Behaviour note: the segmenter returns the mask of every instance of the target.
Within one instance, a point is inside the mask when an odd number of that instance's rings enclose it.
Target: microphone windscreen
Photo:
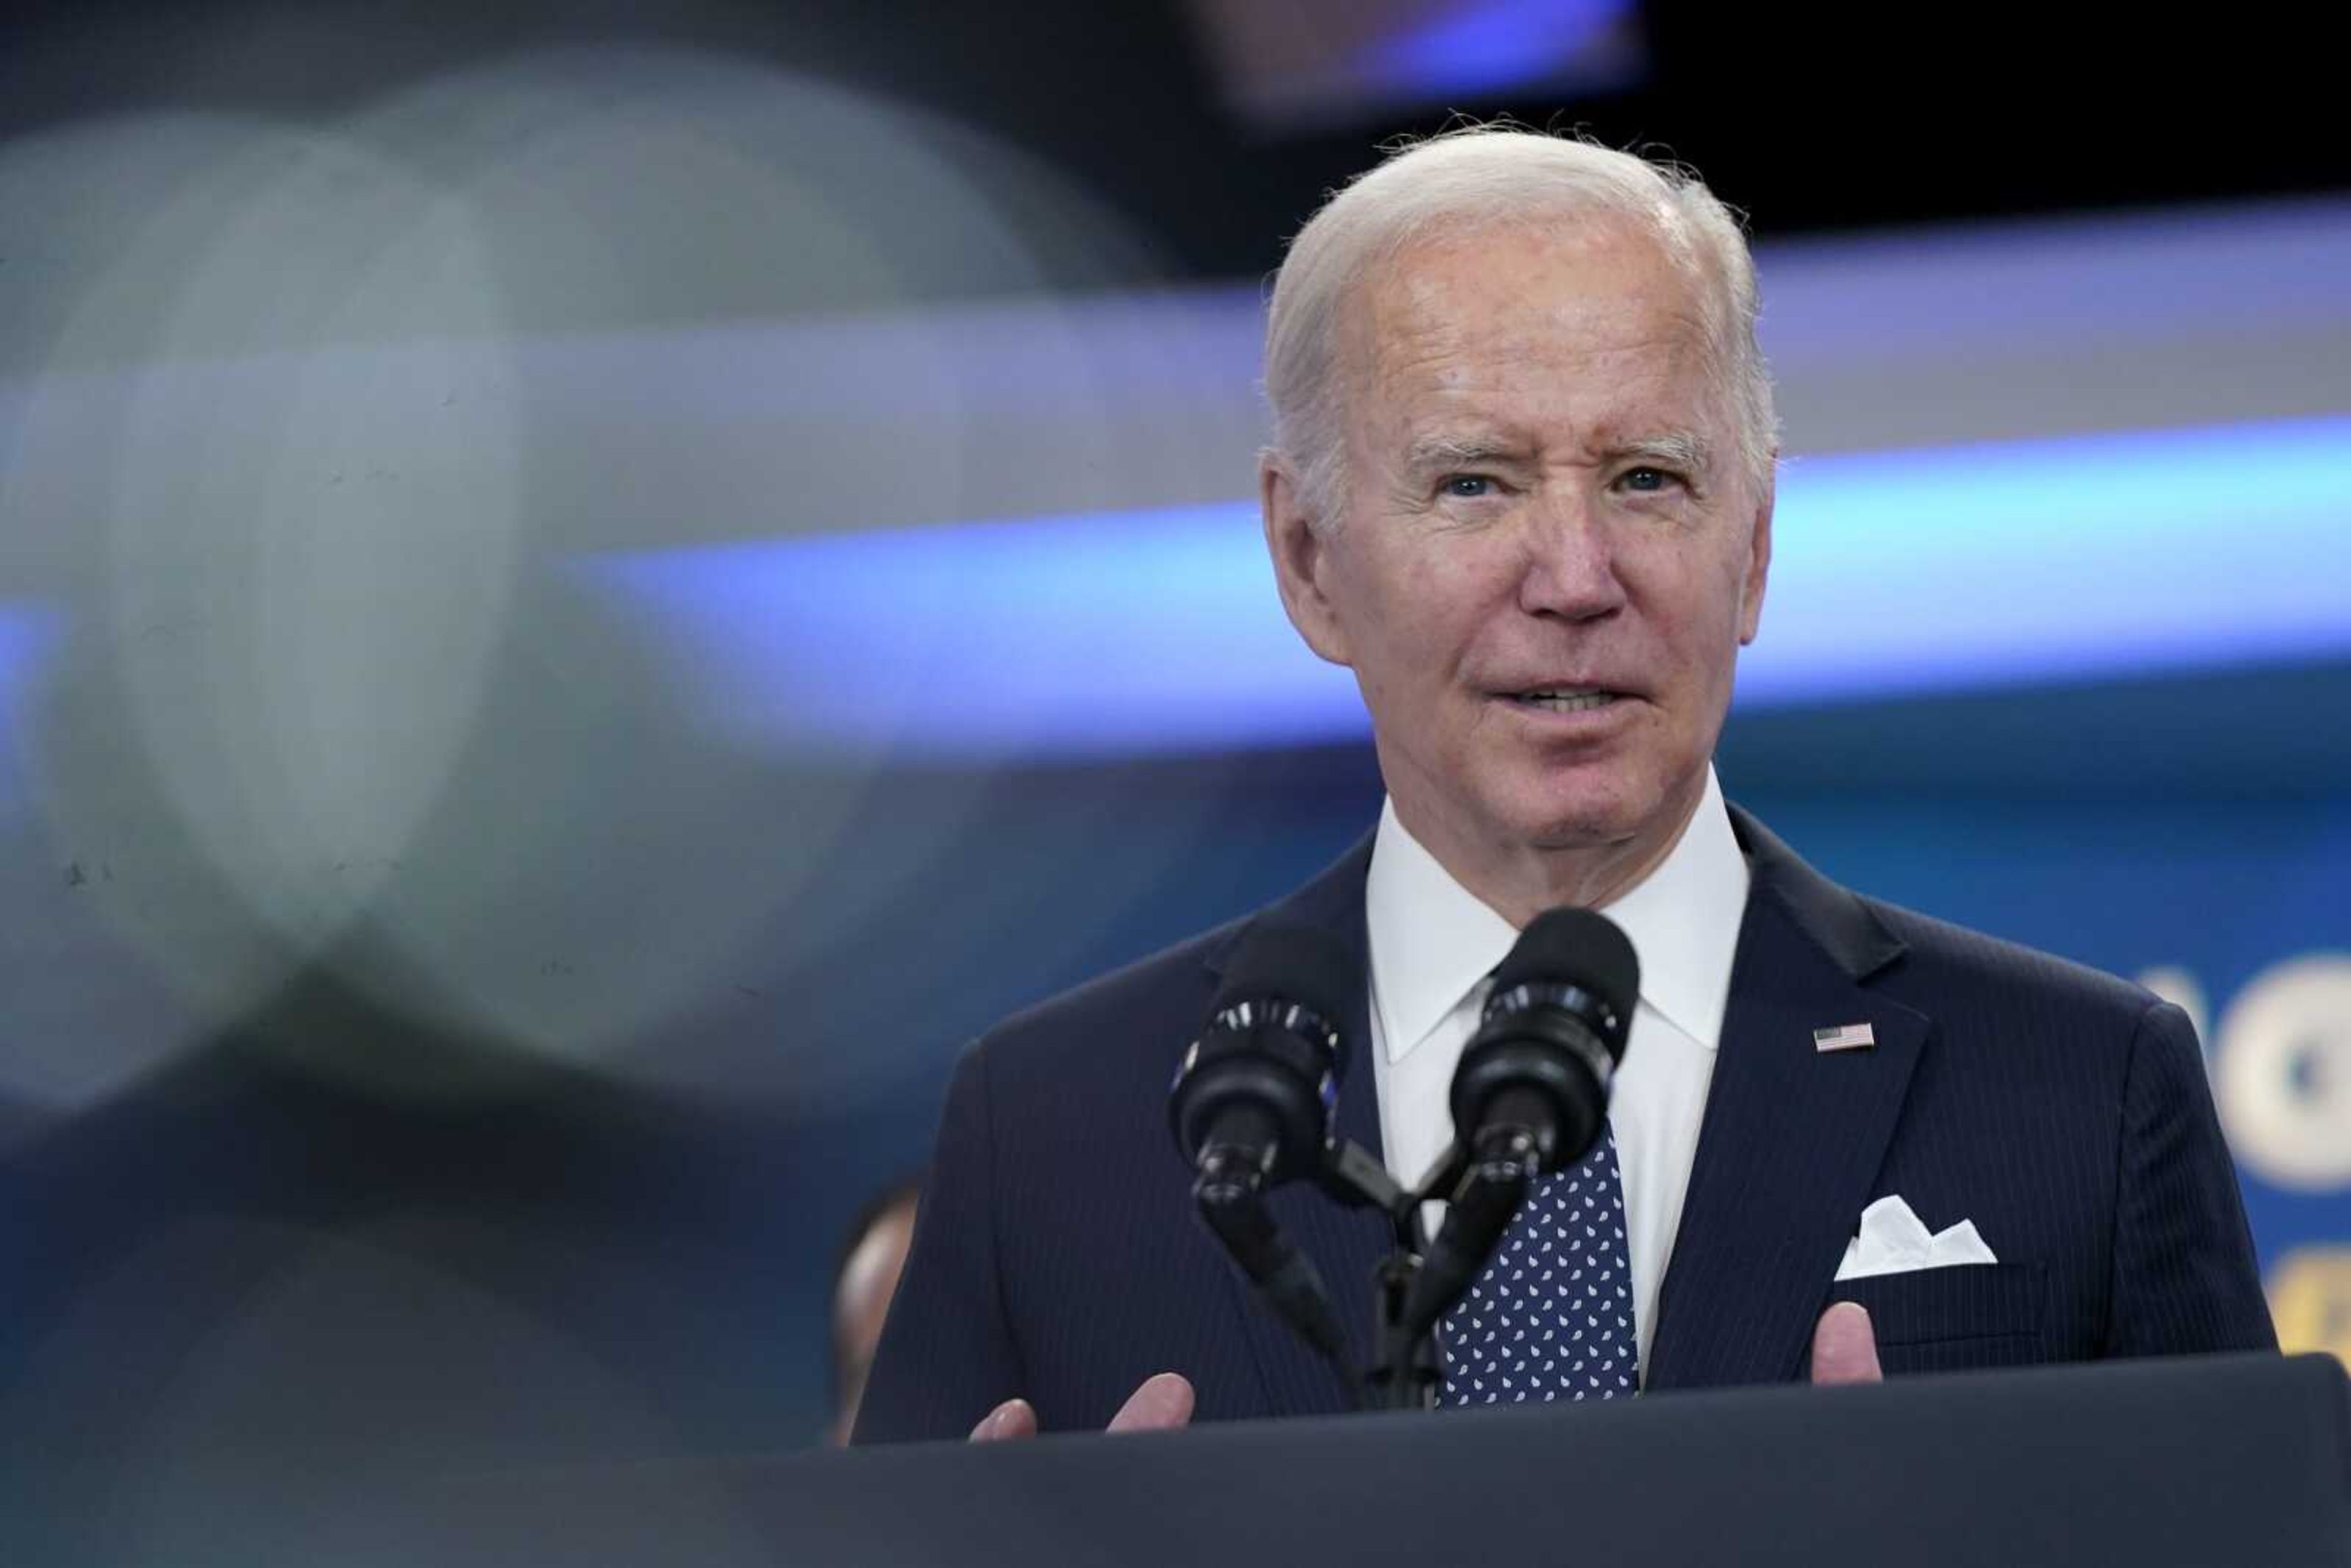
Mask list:
[[[1274,998],[1304,1006],[1334,1028],[1352,1013],[1351,998],[1359,998],[1366,981],[1345,945],[1331,932],[1316,927],[1260,920],[1249,926],[1227,963],[1212,1012],[1243,1000]]]
[[[1601,998],[1621,1016],[1629,1019],[1639,993],[1639,965],[1631,942],[1613,921],[1590,909],[1565,905],[1544,912],[1531,921],[1495,974],[1494,990],[1498,993],[1529,983],[1570,984]]]

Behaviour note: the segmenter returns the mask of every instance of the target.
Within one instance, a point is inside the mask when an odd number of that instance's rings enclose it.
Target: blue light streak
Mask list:
[[[968,523],[581,558],[577,570],[644,623],[676,661],[705,720],[743,743],[768,747],[879,749],[906,757],[1128,756],[1318,743],[1360,737],[1367,727],[1350,676],[1309,654],[1282,617],[1252,503]],[[1790,463],[1782,478],[1763,636],[1741,663],[1740,703],[1761,706],[2340,654],[2351,639],[2351,417],[1831,457]]]

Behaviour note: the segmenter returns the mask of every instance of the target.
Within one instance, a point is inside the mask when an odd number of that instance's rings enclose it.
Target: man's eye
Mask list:
[[[1678,476],[1665,469],[1646,465],[1631,468],[1619,477],[1619,486],[1637,493],[1658,493],[1679,482]]]
[[[1455,498],[1479,498],[1494,494],[1494,481],[1487,476],[1464,474],[1450,476],[1442,482],[1442,490],[1447,496]]]

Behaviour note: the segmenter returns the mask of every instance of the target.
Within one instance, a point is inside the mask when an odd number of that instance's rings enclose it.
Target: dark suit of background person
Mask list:
[[[1757,635],[1770,556],[1775,420],[1753,335],[1752,265],[1732,219],[1696,182],[1598,148],[1475,129],[1399,153],[1328,204],[1291,246],[1271,301],[1266,375],[1276,440],[1259,473],[1269,543],[1287,612],[1315,653],[1356,673],[1395,819],[1458,888],[1514,928],[1555,904],[1607,907],[1662,865],[1699,807],[1740,647]],[[1860,1301],[1888,1373],[2273,1345],[2234,1180],[2185,1016],[2124,982],[1865,899],[1820,877],[1750,818],[1731,818],[1749,886],[1677,1234],[1644,1337],[1647,1391],[1796,1379],[1829,1302]],[[1338,1410],[1336,1378],[1258,1305],[1196,1220],[1165,1112],[1175,1065],[1201,1025],[1243,921],[1083,988],[1000,1026],[965,1055],[951,1087],[912,1252],[864,1398],[861,1441],[1007,1433],[998,1402],[1025,1398],[1044,1427],[1096,1428],[1149,1376],[1188,1376],[1203,1419]],[[1376,1150],[1381,1122],[1369,1040],[1368,842],[1267,914],[1325,928],[1358,965],[1338,1132]],[[1276,1213],[1318,1263],[1362,1354],[1384,1222],[1299,1184],[1276,1196]],[[1970,1218],[1998,1260],[1837,1281],[1864,1207],[1895,1194],[1934,1228]],[[1823,1052],[1813,1031],[1864,1023],[1867,1047]]]

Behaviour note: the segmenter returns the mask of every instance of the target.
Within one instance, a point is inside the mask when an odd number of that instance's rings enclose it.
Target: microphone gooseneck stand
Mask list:
[[[1442,1387],[1442,1363],[1436,1333],[1512,1219],[1543,1166],[1534,1138],[1517,1128],[1489,1130],[1474,1156],[1455,1145],[1418,1189],[1404,1188],[1369,1153],[1351,1142],[1332,1146],[1321,1174],[1321,1185],[1342,1203],[1382,1208],[1394,1225],[1395,1245],[1374,1271],[1374,1332],[1372,1361],[1363,1375],[1364,1404],[1377,1409],[1436,1408]],[[1421,1218],[1424,1204],[1441,1199],[1449,1204],[1446,1224],[1432,1248]]]
[[[1443,1388],[1437,1326],[1481,1270],[1538,1177],[1578,1161],[1604,1134],[1608,1092],[1637,992],[1637,964],[1629,943],[1613,924],[1589,910],[1560,908],[1535,917],[1499,968],[1478,1030],[1464,1049],[1449,1097],[1456,1140],[1417,1189],[1402,1186],[1370,1152],[1332,1134],[1343,1051],[1333,999],[1358,980],[1325,933],[1280,925],[1251,933],[1203,1032],[1186,1054],[1170,1093],[1171,1128],[1196,1173],[1192,1192],[1200,1217],[1270,1309],[1332,1368],[1353,1408],[1432,1409]],[[1270,1187],[1302,1176],[1345,1207],[1376,1208],[1389,1219],[1395,1245],[1375,1270],[1371,1362],[1357,1378],[1339,1317],[1311,1260],[1281,1233],[1265,1201]],[[1432,1241],[1421,1217],[1425,1204],[1445,1201],[1447,1218]]]
[[[1416,1333],[1407,1329],[1403,1312],[1422,1266],[1427,1243],[1420,1214],[1425,1194],[1402,1186],[1370,1153],[1352,1142],[1332,1144],[1318,1176],[1325,1191],[1344,1205],[1376,1207],[1388,1217],[1394,1230],[1394,1247],[1374,1272],[1374,1359],[1363,1375],[1363,1403],[1375,1408],[1432,1408],[1441,1385],[1441,1364],[1431,1323]]]

